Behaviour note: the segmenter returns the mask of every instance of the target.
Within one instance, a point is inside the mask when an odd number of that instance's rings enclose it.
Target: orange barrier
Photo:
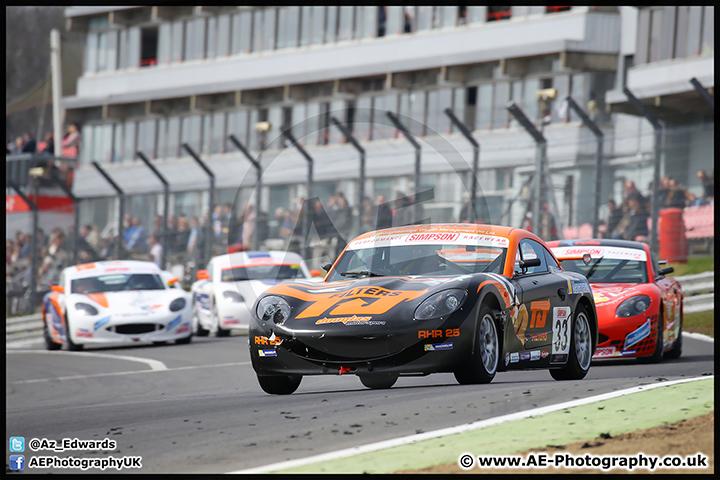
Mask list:
[[[687,242],[685,235],[685,226],[683,220],[683,209],[677,208],[666,208],[659,211],[658,230],[659,254],[661,260],[665,260],[675,263],[686,263],[688,255]]]

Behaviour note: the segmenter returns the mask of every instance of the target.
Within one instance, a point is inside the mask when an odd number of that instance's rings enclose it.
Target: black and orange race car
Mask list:
[[[683,297],[681,285],[675,278],[665,276],[673,272],[673,267],[662,267],[657,258],[646,243],[632,241],[607,239],[548,241],[548,245],[566,270],[581,273],[589,280],[597,307],[599,330],[599,344],[593,359],[630,358],[634,357],[655,363],[662,361],[663,356],[673,359],[681,357],[683,316]],[[581,256],[590,256],[589,261],[580,260]]]
[[[290,394],[298,388],[303,375],[329,375],[356,374],[368,388],[390,388],[401,375],[421,375],[452,371],[460,384],[490,383],[498,371],[517,369],[548,369],[556,380],[581,379],[587,374],[598,342],[597,316],[589,283],[581,274],[565,272],[540,238],[522,229],[478,224],[430,224],[395,228],[366,233],[351,241],[333,265],[326,265],[327,275],[323,283],[297,282],[280,284],[267,289],[255,302],[249,329],[250,358],[262,390],[272,394]]]

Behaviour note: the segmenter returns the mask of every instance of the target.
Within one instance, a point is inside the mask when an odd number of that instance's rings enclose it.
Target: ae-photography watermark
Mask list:
[[[615,469],[622,469],[628,471],[639,469],[653,471],[660,469],[693,468],[701,469],[708,468],[708,457],[700,452],[689,456],[671,455],[661,456],[639,453],[635,455],[596,455],[590,454],[576,455],[568,453],[556,453],[552,454],[541,452],[524,455],[504,455],[474,456],[468,453],[461,454],[457,462],[462,469],[467,470],[474,468],[548,468],[587,469],[592,468],[607,471]]]
[[[112,456],[93,458],[71,456],[63,457],[52,455],[31,455],[21,454],[27,450],[34,452],[61,452],[88,451],[92,453],[115,451],[118,446],[117,441],[108,438],[87,440],[76,438],[63,438],[58,440],[43,438],[34,438],[27,442],[24,437],[9,437],[9,451],[16,454],[9,456],[8,466],[11,471],[21,471],[27,469],[78,469],[82,470],[97,469],[103,470],[110,469],[120,470],[125,469],[142,469],[142,456],[124,456],[120,457]]]

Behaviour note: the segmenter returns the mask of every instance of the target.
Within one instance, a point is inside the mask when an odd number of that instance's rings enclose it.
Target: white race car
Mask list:
[[[229,336],[231,329],[248,329],[251,313],[251,307],[258,296],[271,286],[286,281],[312,279],[311,273],[302,258],[296,253],[280,251],[248,251],[217,256],[211,259],[206,270],[200,270],[197,274],[198,280],[192,284],[191,291],[193,298],[193,331],[196,336],[206,336],[213,331],[217,336]]]
[[[69,350],[80,350],[86,345],[132,344],[150,342],[161,343],[173,340],[178,344],[189,343],[192,338],[191,320],[192,310],[190,294],[179,288],[178,280],[151,262],[137,261],[109,261],[77,265],[66,268],[61,272],[59,285],[53,285],[51,292],[45,295],[42,306],[42,315],[44,339],[48,350],[59,350],[65,343]]]

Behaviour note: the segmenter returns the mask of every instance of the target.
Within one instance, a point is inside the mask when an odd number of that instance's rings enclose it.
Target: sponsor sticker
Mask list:
[[[610,300],[610,299],[601,293],[597,292],[593,292],[593,297],[596,304],[606,302]]]
[[[541,353],[541,358],[544,359],[548,357],[549,356],[549,352],[547,350],[543,350]]]
[[[76,337],[81,338],[91,338],[93,337],[93,333],[86,329],[82,328],[76,330]]]
[[[539,360],[541,357],[541,352],[536,350],[530,352],[530,360],[533,361]]]
[[[568,355],[566,354],[552,354],[550,363],[566,363]]]
[[[98,320],[94,323],[93,330],[97,330],[108,323],[110,321],[111,317],[112,316],[108,316]]]
[[[522,361],[526,361],[530,360],[530,353],[528,352],[520,352],[519,355],[519,360]]]
[[[505,359],[505,365],[507,366],[510,362],[510,353],[508,352],[506,352]]]
[[[181,316],[179,316],[177,317],[167,324],[166,330],[170,330],[174,328],[179,325],[181,320]]]
[[[625,339],[624,350],[628,350],[628,348],[642,340],[650,335],[651,327],[649,318],[639,328],[632,332],[627,335]]]
[[[569,319],[571,311],[570,307],[554,307],[553,312],[553,333],[552,354],[565,354],[569,353],[570,341],[570,319]]]
[[[449,350],[453,348],[453,343],[451,342],[444,342],[446,343],[430,344],[425,344],[424,346],[424,350],[427,351],[434,351]]]
[[[360,317],[354,315],[349,317],[338,317],[328,318],[326,317],[315,322],[316,325],[338,323],[342,323],[345,325],[385,325],[386,321],[371,321],[372,316]]]
[[[259,350],[258,353],[260,357],[275,357],[278,355],[277,354],[276,350],[272,349],[268,349],[266,350]]]
[[[180,327],[178,328],[176,332],[177,334],[184,333],[190,330],[190,325],[189,323],[185,323]]]
[[[616,347],[612,346],[610,347],[601,347],[597,348],[593,358],[603,358],[614,357],[616,354]]]
[[[510,363],[517,363],[519,360],[519,354],[516,352],[514,352],[510,354]]]
[[[282,339],[276,337],[272,339],[269,338],[264,336],[255,336],[254,339],[254,343],[257,345],[279,345],[282,343]]]
[[[572,293],[590,293],[591,291],[589,284],[586,282],[575,280],[576,281],[572,281]]]
[[[612,259],[630,260],[643,261],[647,261],[647,256],[644,250],[640,249],[615,247],[592,246],[584,247],[575,246],[571,247],[563,247],[553,248],[552,250],[556,257],[562,257],[579,256],[589,254],[593,260],[598,257]]]
[[[636,352],[636,350],[624,350],[618,353],[621,355],[624,356],[630,355],[634,355]]]

